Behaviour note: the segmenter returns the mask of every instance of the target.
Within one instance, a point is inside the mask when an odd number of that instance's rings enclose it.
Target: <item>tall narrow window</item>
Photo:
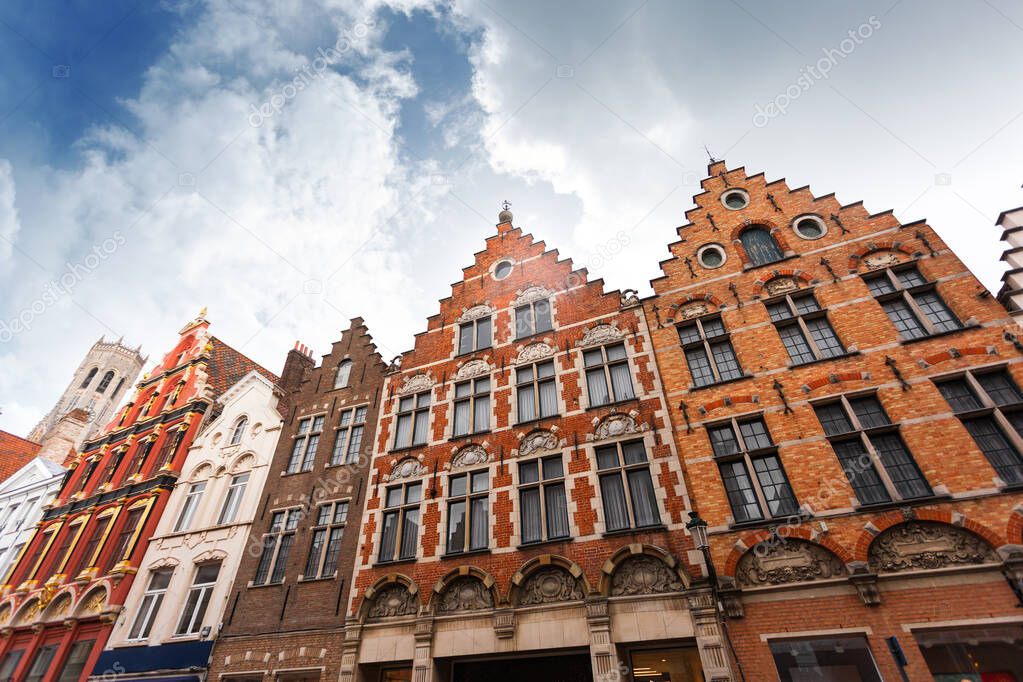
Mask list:
[[[743,372],[720,316],[713,316],[694,320],[678,327],[678,332],[694,386],[706,386],[719,382],[742,378]]]
[[[1009,485],[1023,483],[1023,398],[1023,394],[1005,369],[992,371],[968,371],[962,377],[940,381],[937,385],[940,391],[1002,480]]]
[[[24,682],[41,682],[48,671],[59,647],[59,642],[42,646],[38,648]]]
[[[553,328],[550,303],[546,298],[515,308],[515,338],[519,339],[543,332],[549,331]]]
[[[516,386],[517,422],[523,423],[558,415],[557,394],[554,361],[548,361],[516,368]]]
[[[881,305],[905,341],[962,328],[962,324],[940,297],[933,282],[928,282],[914,265],[906,267],[898,267],[871,274],[863,278],[871,292]]]
[[[99,458],[92,458],[87,460],[79,467],[82,468],[82,473],[78,480],[75,492],[76,494],[84,492],[92,475],[97,467],[99,462]]]
[[[143,442],[141,442],[136,446],[135,451],[126,473],[129,477],[136,476],[141,474],[149,455],[155,444],[154,440],[150,439]]]
[[[232,523],[236,517],[242,501],[244,497],[245,490],[250,477],[250,472],[243,472],[232,477],[218,520],[218,524],[225,524]]]
[[[10,651],[5,655],[0,665],[0,682],[14,682],[14,673],[24,654],[24,649]]]
[[[785,256],[771,232],[763,227],[752,227],[742,232],[739,238],[751,265],[756,266],[763,265],[781,260]]]
[[[163,601],[172,576],[172,569],[161,569],[151,573],[149,581],[129,633],[128,640],[143,640],[148,638],[152,627]]]
[[[425,391],[416,395],[403,397],[399,401],[395,432],[394,448],[397,449],[425,444],[427,442],[431,392]]]
[[[382,562],[415,558],[417,551],[422,485],[420,481],[391,487],[387,489],[383,517],[380,556]]]
[[[822,359],[843,355],[845,350],[830,324],[825,311],[820,308],[812,292],[806,292],[797,294],[787,294],[782,298],[766,304],[768,312],[777,329],[779,334],[794,365],[802,364]]]
[[[774,445],[761,416],[742,420],[732,419],[727,423],[706,427],[735,521],[739,523],[763,519],[766,513],[770,518],[791,515],[797,511],[798,505]]]
[[[120,562],[128,559],[133,548],[133,542],[144,513],[146,509],[140,508],[130,509],[105,566],[104,573],[108,573]]]
[[[635,396],[627,355],[624,342],[585,350],[583,355],[589,402],[589,407],[594,407],[631,399]]]
[[[861,505],[879,504],[895,500],[920,498],[932,495],[932,490],[902,440],[897,425],[893,425],[876,397],[872,396],[852,397],[841,396],[839,401],[813,406],[818,418]]]
[[[175,633],[179,636],[199,633],[202,627],[203,620],[215,587],[221,566],[221,562],[215,562],[200,565],[197,570]]]
[[[74,570],[69,572],[69,577],[73,578],[82,572],[84,569],[92,567],[98,559],[98,550],[106,535],[114,515],[109,515],[98,518],[95,523],[91,534],[82,552],[78,557],[76,565]]]
[[[336,389],[342,388],[348,386],[353,363],[347,359],[338,364],[333,387]]]
[[[310,471],[313,467],[317,447],[319,442],[325,419],[324,414],[300,420],[297,433],[294,439],[286,473],[296,473],[302,471]]]
[[[449,476],[447,554],[454,554],[477,550],[486,549],[489,545],[489,471],[483,470],[470,473]]]
[[[87,388],[97,373],[99,368],[93,367],[88,373],[80,385],[80,388]]]
[[[521,542],[526,544],[569,537],[570,533],[562,456],[556,455],[525,462],[520,462],[518,466],[519,478],[519,497],[521,512]]]
[[[246,429],[248,421],[247,417],[243,416],[236,421],[230,441],[231,446],[240,443]]]
[[[492,343],[491,319],[489,316],[459,325],[458,355],[465,354],[491,347]]]
[[[312,539],[304,573],[303,579],[329,578],[334,576],[337,569],[344,529],[347,520],[349,501],[338,501],[320,505],[317,512],[316,525],[312,530]]]
[[[62,568],[72,546],[72,543],[76,538],[82,524],[67,527],[62,537],[60,542],[55,551],[51,552],[46,567],[37,577],[41,583],[45,582],[53,575]]]
[[[487,431],[490,429],[490,379],[485,377],[455,384],[453,435],[458,436]]]
[[[125,452],[124,450],[119,448],[113,452],[104,471],[99,480],[99,485],[103,485],[111,482],[113,479],[123,460]]]
[[[180,513],[174,525],[174,532],[179,532],[188,530],[191,526],[192,521],[201,499],[207,485],[207,481],[202,481],[191,484]]]
[[[158,472],[173,462],[173,458],[185,435],[185,431],[178,431],[174,434],[168,433],[164,438],[164,440],[153,467],[153,473]]]
[[[599,447],[595,450],[597,462],[601,496],[603,504],[606,530],[611,531],[659,525],[661,518],[654,490],[645,448],[642,439]]]
[[[104,393],[113,379],[114,375],[114,371],[107,371],[102,378],[96,389],[96,392],[101,394]]]
[[[287,561],[301,515],[301,509],[292,509],[284,511],[277,511],[272,514],[269,530],[264,534],[262,549],[253,584],[279,583],[283,581],[286,569]]]
[[[368,406],[361,406],[353,409],[344,410],[341,414],[339,423],[335,435],[335,440],[331,455],[330,464],[334,466],[342,464],[349,464],[357,462],[362,445]]]
[[[56,682],[77,682],[81,677],[90,654],[95,643],[94,639],[88,640],[79,640],[72,645],[63,668]]]

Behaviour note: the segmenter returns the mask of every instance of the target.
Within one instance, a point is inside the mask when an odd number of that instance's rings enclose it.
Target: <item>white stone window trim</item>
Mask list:
[[[868,626],[844,628],[787,632],[763,633],[760,634],[760,641],[767,642],[774,640],[778,641],[823,638],[834,636],[847,635],[859,635],[872,636],[873,632],[872,628]]]
[[[697,260],[700,266],[706,269],[716,269],[722,267],[727,261],[727,253],[722,244],[712,242],[704,245],[699,248],[696,253]],[[715,250],[720,253],[722,260],[718,265],[709,265],[703,261],[705,252]]]
[[[733,211],[743,210],[749,206],[750,200],[749,194],[746,190],[739,188],[731,188],[721,193],[719,198],[722,205],[727,209]],[[727,198],[736,194],[741,195],[744,199],[744,205],[740,207],[735,207],[729,206],[726,202]]]
[[[806,213],[798,216],[791,221],[791,226],[794,233],[803,240],[812,241],[822,238],[828,233],[828,225],[822,217],[816,214],[810,213]],[[822,229],[821,234],[814,236],[809,236],[800,231],[799,224],[807,219],[817,224]]]

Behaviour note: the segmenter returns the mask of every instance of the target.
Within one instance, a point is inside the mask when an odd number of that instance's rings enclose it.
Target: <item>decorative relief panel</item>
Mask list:
[[[678,312],[677,319],[686,320],[702,316],[712,312],[707,303],[700,301],[694,301],[679,307]]]
[[[633,412],[628,414],[617,413],[607,416],[603,420],[593,419],[595,430],[593,434],[587,434],[587,440],[598,441],[625,435],[643,433],[649,426],[644,423],[637,423]]]
[[[475,359],[467,362],[458,368],[454,378],[457,380],[467,379],[490,373],[492,369],[491,365],[486,360],[480,359]]]
[[[552,291],[541,285],[532,285],[516,292],[516,297],[511,303],[512,307],[523,305],[551,297],[555,292]]]
[[[980,537],[960,527],[936,522],[910,521],[895,526],[883,532],[874,540],[869,549],[869,567],[874,572],[887,572],[941,568],[957,565],[967,565],[997,562],[998,557],[994,550]]]
[[[473,576],[465,576],[456,579],[449,584],[440,596],[438,604],[438,612],[443,613],[493,608],[493,597],[490,591],[484,585],[480,579]]]
[[[795,291],[800,288],[800,283],[796,278],[792,277],[783,276],[774,278],[765,283],[764,288],[768,295],[772,296]]]
[[[538,452],[551,451],[558,450],[562,446],[562,442],[553,431],[543,430],[532,432],[521,439],[518,450],[519,457],[526,457]]]
[[[450,467],[456,469],[484,464],[489,461],[489,457],[484,448],[478,445],[472,444],[460,449],[451,460]]]
[[[678,592],[685,589],[681,579],[662,561],[654,557],[643,555],[636,555],[626,559],[617,567],[612,578],[611,591],[611,596],[624,596]]]
[[[894,252],[889,250],[882,250],[873,252],[864,257],[862,260],[863,265],[870,270],[874,270],[896,265],[902,262],[902,258]]]
[[[494,310],[489,304],[479,304],[467,309],[463,309],[463,313],[457,318],[456,322],[461,323],[471,321],[488,316],[493,314]]]
[[[556,566],[550,566],[538,570],[529,575],[521,587],[519,594],[519,605],[528,605],[547,604],[581,600],[585,597],[578,580],[565,570]]]
[[[418,605],[415,595],[411,594],[405,585],[399,584],[391,584],[377,592],[367,617],[371,619],[400,616],[415,615],[418,611]]]
[[[538,342],[523,346],[513,364],[522,364],[534,362],[548,358],[555,354],[557,349],[544,342]]]
[[[584,332],[583,338],[579,341],[577,345],[582,346],[587,346],[600,345],[622,340],[624,333],[611,324],[598,324]]]
[[[405,379],[402,385],[397,392],[400,395],[422,391],[431,388],[434,384],[433,379],[427,374],[418,374]]]
[[[425,469],[421,463],[416,459],[412,457],[407,457],[395,465],[386,480],[390,481],[406,478],[412,478],[425,474]]]
[[[847,572],[845,566],[837,556],[824,547],[817,544],[790,538],[778,541],[768,540],[747,551],[739,560],[736,572],[736,582],[741,586],[753,586],[774,585],[826,579],[845,576]]]

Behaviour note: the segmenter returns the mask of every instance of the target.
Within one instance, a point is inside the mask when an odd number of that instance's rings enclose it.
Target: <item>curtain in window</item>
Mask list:
[[[547,417],[557,414],[558,410],[557,403],[557,394],[555,382],[551,380],[540,383],[539,387],[540,391],[540,417]]]
[[[384,514],[381,540],[380,559],[383,561],[393,560],[395,548],[398,512],[388,512]]]
[[[469,324],[465,324],[460,327],[459,342],[459,354],[463,354],[473,351],[473,341],[474,325],[470,322]]]
[[[406,510],[404,519],[402,536],[400,558],[413,558],[416,554],[416,546],[418,537],[419,519],[419,509]]]
[[[491,347],[491,319],[488,317],[477,321],[476,325],[476,348],[477,350]]]
[[[534,390],[532,384],[518,388],[517,396],[518,404],[518,422],[530,421],[536,418],[534,403]]]
[[[482,431],[489,430],[490,426],[490,400],[489,396],[483,396],[475,399],[474,408],[474,416],[473,425],[474,431],[478,432]]]
[[[465,501],[459,501],[449,504],[448,511],[448,531],[447,550],[449,553],[454,552],[459,552],[464,549],[465,533]]]
[[[413,444],[422,444],[426,442],[427,438],[427,430],[429,414],[429,411],[424,409],[416,412],[413,436]]]
[[[772,235],[765,229],[756,227],[744,231],[739,237],[748,257],[753,265],[761,265],[783,259],[783,253]]]
[[[647,468],[631,470],[627,473],[635,518],[637,526],[654,525],[660,522],[651,475]]]
[[[534,304],[535,314],[535,328],[538,333],[552,329],[552,325],[550,305],[548,300],[539,301]]]
[[[489,544],[489,532],[488,523],[489,519],[488,510],[488,498],[487,497],[476,498],[471,501],[471,522],[470,549],[481,549],[486,548]]]
[[[601,495],[602,493],[606,529],[610,531],[629,528],[629,520],[624,488],[620,474],[616,473],[600,477]]]
[[[588,370],[586,374],[587,383],[590,405],[594,406],[606,404],[610,401],[603,368],[599,368],[592,370]]]
[[[409,439],[412,419],[410,415],[402,415],[397,418],[395,442],[395,447],[401,447],[406,445],[409,443]]]
[[[522,543],[537,542],[541,540],[541,516],[539,490],[535,488],[521,490],[520,497],[522,528]]]
[[[470,410],[469,399],[455,402],[454,411],[454,415],[453,434],[458,435],[468,434],[469,430],[469,420]]]
[[[567,503],[564,484],[552,484],[545,487],[545,501],[547,512],[547,524],[548,538],[567,537],[569,533],[569,522],[567,510]]]
[[[631,376],[628,362],[609,366],[614,396],[615,401],[625,400],[633,398],[634,394]]]

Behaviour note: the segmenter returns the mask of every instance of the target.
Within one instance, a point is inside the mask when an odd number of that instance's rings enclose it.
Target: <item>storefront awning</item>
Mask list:
[[[185,681],[194,682],[199,678],[194,674],[182,674],[196,672],[206,668],[212,646],[212,641],[190,641],[154,646],[122,647],[102,652],[92,672],[93,676],[116,674],[118,680],[129,680],[142,679],[151,682]],[[138,673],[150,673],[150,677],[140,677]],[[168,673],[161,678],[158,673]]]

